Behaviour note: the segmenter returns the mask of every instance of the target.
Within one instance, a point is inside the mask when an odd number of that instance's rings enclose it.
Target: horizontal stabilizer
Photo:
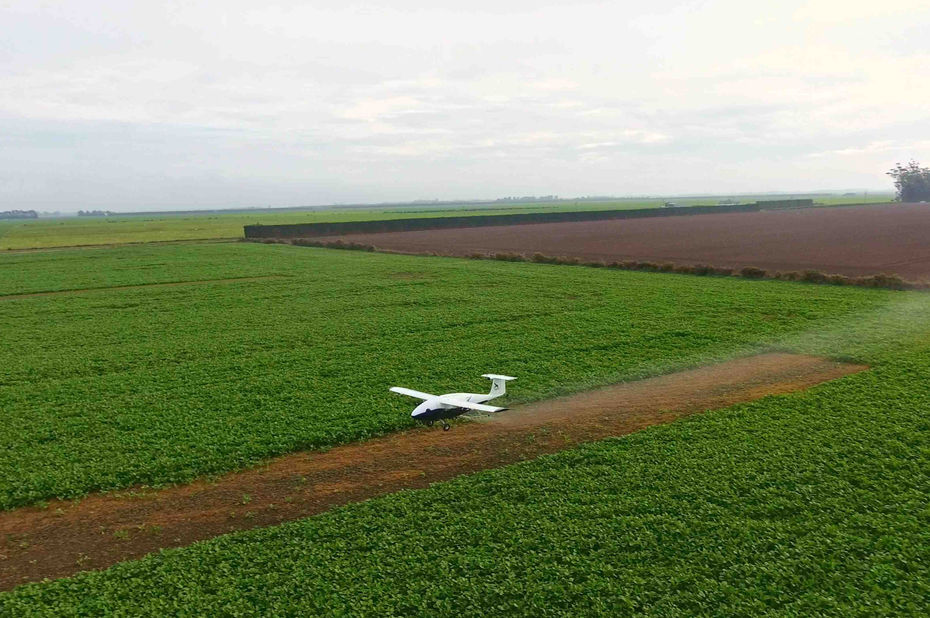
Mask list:
[[[506,381],[518,379],[515,377],[508,376],[496,374],[482,374],[482,376],[491,379],[497,379]]]
[[[461,398],[445,397],[438,397],[439,402],[446,405],[480,411],[487,412],[499,412],[508,409],[476,403],[471,402]]]
[[[389,390],[393,392],[405,395],[423,400],[428,400],[433,399],[437,396],[431,394],[413,390],[401,387],[391,387]]]

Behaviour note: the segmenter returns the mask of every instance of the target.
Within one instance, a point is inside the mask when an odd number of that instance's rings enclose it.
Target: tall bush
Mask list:
[[[896,199],[902,202],[911,202],[930,201],[930,168],[921,167],[917,161],[912,160],[906,165],[898,164],[885,174],[893,177],[896,190]]]

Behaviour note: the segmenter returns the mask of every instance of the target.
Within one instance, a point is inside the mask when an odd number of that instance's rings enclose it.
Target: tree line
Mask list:
[[[0,219],[33,219],[38,218],[38,213],[34,210],[10,210],[8,211],[0,211]]]

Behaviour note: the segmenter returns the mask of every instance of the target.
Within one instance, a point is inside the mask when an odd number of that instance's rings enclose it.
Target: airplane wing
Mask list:
[[[439,402],[447,405],[486,412],[498,412],[506,410],[507,408],[496,407],[477,403],[470,402],[464,399],[447,397],[439,397]]]
[[[414,390],[401,387],[391,387],[389,390],[393,392],[424,400],[434,399],[435,395],[430,394]]]

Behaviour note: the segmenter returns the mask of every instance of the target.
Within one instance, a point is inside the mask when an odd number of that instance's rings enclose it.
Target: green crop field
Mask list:
[[[338,209],[282,212],[257,210],[249,213],[223,213],[170,215],[166,214],[98,217],[46,218],[34,220],[0,220],[0,250],[6,250],[134,243],[222,239],[237,239],[243,237],[243,226],[253,224],[273,225],[278,224],[355,221],[420,217],[434,217],[564,211],[582,211],[660,207],[665,200],[632,198],[603,201],[561,201],[547,202],[481,203],[438,206],[422,205],[403,205],[361,209]],[[893,197],[890,193],[852,196],[813,196],[816,202],[829,205],[868,202],[889,202]],[[719,198],[671,198],[681,206],[718,204]],[[748,196],[732,196],[735,201],[750,201],[778,198],[771,196]]]
[[[92,490],[183,481],[248,465],[275,454],[356,440],[409,426],[409,402],[387,392],[388,385],[406,384],[428,391],[460,387],[463,378],[483,387],[479,375],[492,369],[520,377],[519,399],[527,400],[672,370],[746,352],[801,331],[827,328],[829,324],[883,306],[894,292],[634,273],[539,265],[424,258],[245,243],[220,243],[41,252],[4,256],[0,276],[0,319],[6,328],[0,354],[0,405],[5,417],[0,439],[7,447],[0,464],[0,507],[9,508],[57,496],[76,496]],[[138,286],[16,298],[10,295],[103,286]],[[146,284],[204,280],[220,281],[164,286]]]
[[[5,327],[0,359],[0,407],[3,411],[0,498],[5,508],[102,489],[180,481],[247,465],[273,454],[346,442],[409,426],[409,402],[385,392],[391,383],[438,391],[462,387],[462,379],[493,369],[521,376],[514,402],[675,370],[771,347],[869,362],[872,370],[792,395],[772,397],[513,466],[345,507],[291,524],[230,535],[91,573],[0,593],[0,615],[320,615],[652,614],[657,615],[918,615],[930,599],[930,475],[930,296],[918,293],[616,271],[564,266],[414,257],[273,245],[217,243],[38,252],[0,256],[0,321]]]
[[[14,416],[3,439],[19,471],[36,468],[32,487],[4,485],[8,505],[56,492],[79,492],[96,483],[120,485],[137,473],[162,482],[209,470],[220,454],[223,466],[271,451],[355,438],[405,424],[406,402],[394,402],[383,393],[385,383],[414,381],[427,390],[455,384],[492,364],[520,376],[520,396],[530,398],[617,379],[660,372],[766,345],[868,361],[872,370],[792,395],[771,397],[536,460],[346,507],[298,522],[222,537],[88,574],[0,593],[2,615],[489,615],[906,615],[923,614],[930,598],[930,387],[930,298],[925,294],[494,262],[473,262],[272,246],[230,244],[54,253],[81,266],[84,260],[125,261],[123,284],[153,281],[144,265],[159,261],[182,277],[199,276],[191,263],[204,263],[213,276],[263,272],[289,278],[187,287],[144,288],[2,301],[3,318],[18,342],[4,360],[3,409]],[[65,289],[69,283],[37,254],[29,265],[38,287]],[[153,456],[155,446],[181,455],[177,461]],[[82,471],[64,479],[61,469]]]

